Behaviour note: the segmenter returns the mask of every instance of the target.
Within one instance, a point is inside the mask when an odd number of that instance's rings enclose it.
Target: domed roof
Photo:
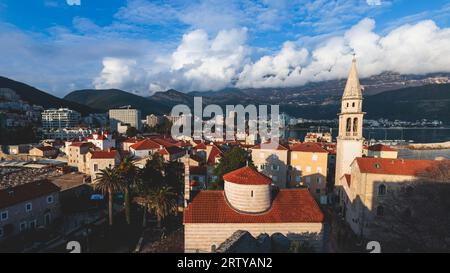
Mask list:
[[[238,184],[251,185],[270,185],[272,182],[271,178],[268,177],[260,173],[256,170],[250,167],[247,166],[228,173],[224,175],[223,176],[224,181],[225,181]]]

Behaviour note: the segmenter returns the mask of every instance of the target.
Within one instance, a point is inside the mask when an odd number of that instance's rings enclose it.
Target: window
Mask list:
[[[98,164],[94,164],[94,172],[98,172],[99,168],[98,170]]]
[[[252,189],[251,193],[251,197],[255,196],[254,195],[254,191]]]
[[[26,222],[21,222],[20,225],[20,230],[21,232],[26,230],[27,225]]]
[[[265,165],[263,163],[261,166],[260,164],[260,169],[263,170],[265,169]]]
[[[28,212],[32,211],[32,203],[27,203],[25,206],[26,212]]]
[[[383,216],[384,214],[384,210],[383,206],[379,205],[377,208],[376,212],[377,216]]]
[[[383,185],[378,186],[378,195],[380,196],[384,196],[386,193],[386,186],[382,184]]]
[[[36,228],[36,220],[33,220],[29,222],[29,229],[31,229],[31,230]]]
[[[52,204],[54,201],[54,199],[52,195],[51,195],[47,197],[47,202],[48,204]]]
[[[5,211],[1,212],[1,214],[0,218],[3,222],[4,221],[8,219],[8,211]]]
[[[357,132],[358,124],[358,118],[354,118],[353,123],[353,132]]]
[[[352,105],[352,107],[355,107],[355,102],[353,102]]]
[[[311,181],[311,177],[306,177],[305,180],[306,184],[308,184],[308,187]]]
[[[306,172],[311,172],[311,166],[307,166],[306,168]]]
[[[279,171],[280,167],[277,165],[273,164],[272,166],[272,170],[275,171]]]
[[[317,184],[320,184],[321,182],[321,177],[317,177],[316,180]]]
[[[47,212],[44,216],[44,221],[45,225],[49,225],[51,222],[51,216],[50,211],[48,214]]]
[[[347,118],[346,125],[346,132],[350,132],[351,130],[351,118]]]
[[[313,154],[312,156],[312,160],[315,161],[319,160],[318,159],[318,155],[317,154]]]

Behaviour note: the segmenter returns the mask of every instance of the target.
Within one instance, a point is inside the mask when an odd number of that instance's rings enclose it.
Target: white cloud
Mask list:
[[[366,77],[386,71],[391,71],[406,74],[422,74],[436,72],[450,72],[450,28],[440,28],[431,20],[422,21],[413,25],[404,25],[393,30],[384,36],[380,36],[374,32],[375,21],[371,19],[364,19],[340,36],[330,37],[310,51],[304,48],[291,47],[288,52],[285,45],[279,52],[272,56],[265,56],[252,64],[246,65],[237,82],[237,87],[266,87],[295,86],[314,81],[319,81],[346,77],[351,59],[351,52],[357,52],[359,70],[362,77]],[[282,65],[275,66],[276,58],[292,60],[289,62],[281,62]],[[297,59],[291,56],[297,56]]]
[[[71,6],[77,5],[78,6],[82,5],[81,4],[81,0],[66,0],[66,3]]]

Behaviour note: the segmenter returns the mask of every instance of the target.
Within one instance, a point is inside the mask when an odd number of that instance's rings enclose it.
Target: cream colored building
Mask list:
[[[118,128],[119,124],[126,124],[139,130],[141,129],[141,115],[140,111],[136,109],[125,108],[123,109],[110,109],[109,112],[110,125],[112,130],[114,130],[118,131]]]
[[[87,164],[88,168],[86,173],[91,176],[91,182],[95,183],[99,172],[107,168],[112,168],[120,164],[120,156],[118,151],[114,150],[109,150],[107,151],[89,151],[86,157],[87,159]]]
[[[257,145],[251,148],[252,161],[259,171],[268,176],[272,178],[273,184],[277,185],[280,188],[286,188],[287,186],[288,171],[289,161],[289,149],[283,145],[279,145],[275,148],[268,148],[263,145]]]
[[[188,205],[184,213],[185,252],[211,252],[239,229],[247,231],[256,237],[262,233],[272,234],[281,233],[293,241],[300,241],[307,242],[318,251],[322,251],[323,241],[323,226],[324,216],[316,202],[307,189],[282,189],[274,194],[271,187],[272,182],[270,178],[249,167],[244,167],[224,175],[224,191],[200,191]]]
[[[328,156],[328,152],[315,143],[298,143],[290,146],[290,165],[291,167],[289,183],[291,187],[298,185],[307,186],[310,191],[317,200],[321,200],[321,197],[326,197],[327,174]]]
[[[95,145],[91,143],[85,142],[73,142],[66,147],[66,151],[68,160],[68,166],[75,167],[77,168],[79,172],[85,173],[89,172],[86,170],[88,169],[86,155],[89,151],[90,149],[94,149]]]
[[[362,105],[363,97],[356,66],[356,60],[354,58],[352,64],[344,91],[341,104],[341,112],[339,115],[339,131],[337,139],[336,154],[336,162],[335,185],[338,192],[342,189],[342,185],[340,183],[340,179],[344,174],[348,174],[350,171],[350,166],[354,159],[362,156],[363,146],[363,137],[362,133],[364,112],[362,112]]]
[[[371,226],[379,217],[383,217],[387,206],[398,206],[402,204],[393,204],[388,201],[387,194],[393,191],[399,190],[417,181],[419,174],[425,171],[438,162],[437,160],[417,160],[359,157],[354,160],[351,165],[351,171],[341,177],[340,181],[343,186],[343,190],[340,195],[342,214],[344,218],[356,235],[366,237],[371,236]]]
[[[377,144],[369,146],[365,152],[368,157],[387,158],[389,158],[394,159],[398,157],[398,150],[394,148],[381,144]]]

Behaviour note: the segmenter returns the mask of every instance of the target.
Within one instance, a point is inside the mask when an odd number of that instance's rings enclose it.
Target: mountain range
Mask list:
[[[340,100],[345,83],[345,79],[313,83],[298,87],[280,88],[251,88],[245,89],[229,88],[218,91],[194,92],[184,93],[172,89],[164,92],[156,92],[152,96],[144,97],[117,89],[97,90],[93,89],[79,90],[71,92],[61,99],[23,83],[0,77],[0,88],[6,87],[14,90],[23,100],[33,104],[41,105],[45,108],[56,107],[67,107],[85,114],[97,112],[106,112],[108,109],[128,105],[141,110],[143,115],[152,114],[168,114],[173,106],[179,104],[185,104],[192,107],[195,96],[202,96],[203,104],[217,104],[221,106],[241,104],[245,106],[249,104],[280,104],[280,110],[292,116],[313,119],[334,119],[339,110]],[[414,121],[420,119],[437,119],[446,122],[450,122],[450,91],[449,74],[443,73],[419,76],[411,75],[400,75],[393,73],[385,73],[369,78],[361,79],[361,83],[364,87],[364,98],[363,107],[369,119],[387,118]]]

